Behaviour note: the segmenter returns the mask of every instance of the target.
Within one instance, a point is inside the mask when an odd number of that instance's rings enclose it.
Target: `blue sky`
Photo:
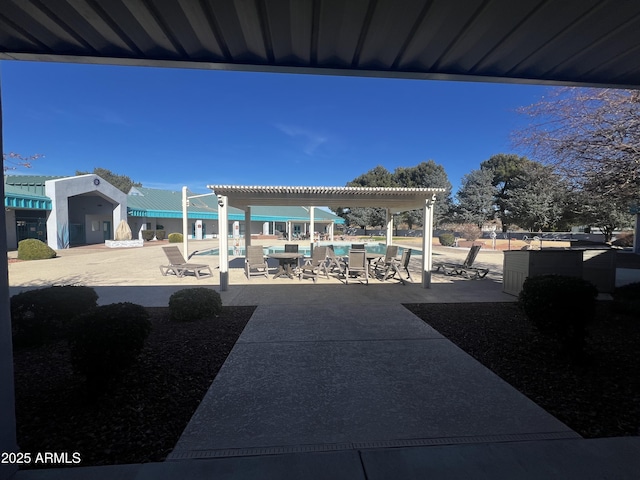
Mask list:
[[[153,188],[179,189],[185,184],[194,192],[206,192],[207,184],[286,185],[317,185],[340,186],[380,164],[390,171],[431,159],[444,166],[455,191],[462,176],[496,153],[518,153],[511,144],[511,132],[525,121],[514,109],[537,101],[548,89],[541,86],[302,75],[16,62],[0,62],[2,86],[4,151],[46,155],[30,169],[13,172],[46,175],[74,175],[76,170],[91,171],[95,167],[106,168]]]

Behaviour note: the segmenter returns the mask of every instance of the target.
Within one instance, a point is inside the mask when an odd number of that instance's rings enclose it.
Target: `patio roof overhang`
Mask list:
[[[380,187],[338,187],[316,186],[249,186],[227,185],[207,185],[216,195],[227,197],[229,205],[239,208],[250,206],[314,206],[337,207],[377,207],[386,208],[396,213],[414,209],[423,208],[426,200],[433,201],[437,195],[445,192],[444,188],[402,188]]]

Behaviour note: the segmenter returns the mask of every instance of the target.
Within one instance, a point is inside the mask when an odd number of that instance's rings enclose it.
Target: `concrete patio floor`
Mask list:
[[[169,458],[164,463],[21,471],[14,476],[19,480],[44,479],[252,479],[257,478],[354,479],[441,478],[532,479],[637,478],[640,467],[640,441],[639,437],[584,440],[405,309],[401,303],[516,301],[501,291],[501,252],[486,252],[477,260],[493,269],[489,278],[477,282],[434,274],[432,288],[374,281],[368,286],[321,280],[317,283],[286,279],[245,281],[241,269],[234,270],[229,290],[221,293],[225,305],[259,305],[253,316]],[[100,303],[131,301],[148,306],[166,306],[171,292],[190,286],[217,286],[218,278],[205,279],[162,277],[157,266],[163,259],[157,246],[131,251],[72,251],[46,263],[24,262],[9,265],[12,292],[58,282],[92,285],[100,296]],[[464,249],[436,251],[444,260],[464,258]]]

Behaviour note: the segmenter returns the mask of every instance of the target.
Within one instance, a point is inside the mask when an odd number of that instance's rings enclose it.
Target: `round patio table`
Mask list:
[[[283,252],[279,253],[272,253],[267,255],[268,258],[278,259],[279,263],[278,270],[274,276],[273,279],[277,278],[281,276],[285,275],[292,279],[294,278],[294,272],[293,274],[292,264],[297,263],[293,261],[305,256],[301,253],[293,252]]]

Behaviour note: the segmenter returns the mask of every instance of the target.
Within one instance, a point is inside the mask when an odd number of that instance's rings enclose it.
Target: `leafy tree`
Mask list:
[[[568,190],[562,178],[554,173],[552,168],[536,162],[525,163],[522,172],[512,179],[511,193],[505,201],[505,206],[508,211],[513,222],[530,231],[555,230],[564,214],[567,201]]]
[[[396,187],[419,188],[437,187],[446,189],[445,194],[438,197],[434,210],[434,217],[436,224],[447,215],[451,205],[451,185],[444,169],[441,165],[436,164],[432,159],[413,167],[398,168],[392,173],[380,165],[347,183],[347,186],[358,187]],[[336,214],[346,219],[348,223],[358,225],[366,229],[367,226],[384,227],[386,220],[386,211],[382,208],[361,208],[341,207],[333,210]],[[411,228],[415,225],[423,223],[422,210],[414,210],[403,213],[402,218]]]
[[[513,154],[498,154],[481,163],[481,169],[486,170],[491,172],[493,177],[492,184],[496,189],[495,198],[496,215],[500,218],[503,226],[503,231],[507,231],[510,224],[514,223],[508,208],[510,198],[516,179],[524,174],[525,168],[531,161],[525,157],[523,157]]]
[[[445,189],[444,194],[438,194],[434,208],[434,223],[437,225],[443,222],[448,216],[453,204],[451,196],[452,187],[445,170],[443,166],[438,164],[433,160],[429,160],[412,167],[405,168],[400,167],[395,170],[393,176],[397,186],[409,188],[427,188],[432,187]],[[423,212],[421,209],[407,212],[403,215],[403,219],[412,225],[414,223],[423,224]]]
[[[584,225],[599,227],[605,236],[605,242],[610,242],[615,231],[623,228],[632,226],[634,221],[633,215],[629,214],[629,209],[626,203],[607,196],[595,196],[588,193],[588,188],[574,192],[571,196],[571,211],[575,219],[580,223]]]
[[[480,227],[488,220],[492,218],[494,214],[494,201],[496,190],[493,184],[493,171],[489,169],[474,170],[464,176],[461,183],[461,186],[456,195],[458,201],[457,214],[463,223],[472,223]]]
[[[28,168],[32,168],[32,162],[45,156],[41,154],[36,154],[29,156],[24,156],[18,153],[12,152],[8,153],[3,153],[3,171],[14,170],[19,167]]]
[[[76,175],[84,175],[92,173],[99,176],[109,183],[117,188],[126,194],[130,191],[132,187],[142,187],[142,184],[138,182],[134,182],[129,176],[117,174],[107,169],[101,168],[94,168],[93,172],[88,172],[76,171]]]

